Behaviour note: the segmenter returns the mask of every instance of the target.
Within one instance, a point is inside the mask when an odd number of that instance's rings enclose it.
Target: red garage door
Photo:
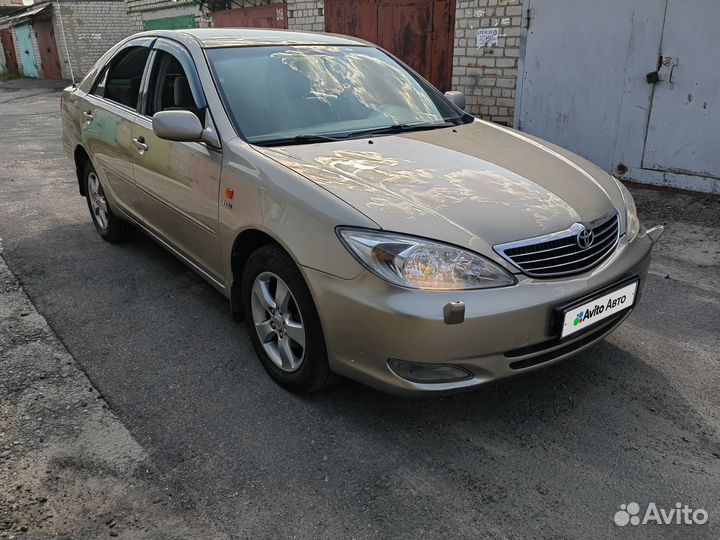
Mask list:
[[[213,23],[215,27],[247,27],[268,28],[287,29],[287,5],[284,3],[275,3],[259,6],[220,11],[213,13]]]
[[[19,70],[13,38],[9,28],[0,29],[0,42],[2,43],[5,59],[5,64],[9,73],[16,76],[19,74]]]
[[[401,59],[441,90],[446,92],[451,87],[455,0],[325,0],[325,31],[355,36],[376,43]]]
[[[43,73],[43,77],[47,79],[62,79],[61,69],[58,51],[56,44],[52,22],[46,18],[41,20],[36,20],[34,24],[38,45]]]

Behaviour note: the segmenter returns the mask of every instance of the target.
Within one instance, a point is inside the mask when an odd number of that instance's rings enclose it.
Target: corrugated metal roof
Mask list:
[[[30,18],[39,13],[52,5],[49,3],[45,3],[32,7],[32,8],[19,13],[16,13],[0,20],[0,25],[4,26],[9,25],[13,25],[21,20],[26,18]]]

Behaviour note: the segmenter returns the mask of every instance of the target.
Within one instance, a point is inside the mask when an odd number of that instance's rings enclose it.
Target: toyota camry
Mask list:
[[[105,54],[80,83],[64,90],[62,102],[64,144],[99,236],[109,242],[122,242],[141,229],[228,297],[234,318],[244,321],[261,364],[280,385],[299,392],[319,390],[337,373],[386,391],[409,395],[450,392],[538,369],[582,352],[617,327],[638,303],[653,246],[663,228],[646,229],[640,224],[631,194],[619,181],[584,159],[532,136],[475,118],[464,111],[464,97],[458,92],[441,93],[401,61],[368,42],[338,35],[252,29],[200,29],[141,33],[123,40]]]

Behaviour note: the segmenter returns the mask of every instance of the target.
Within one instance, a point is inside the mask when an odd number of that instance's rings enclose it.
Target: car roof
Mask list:
[[[298,31],[251,28],[206,28],[204,29],[190,29],[147,32],[142,34],[169,37],[191,36],[205,48],[274,45],[360,45],[367,46],[373,44],[357,38],[335,34]]]

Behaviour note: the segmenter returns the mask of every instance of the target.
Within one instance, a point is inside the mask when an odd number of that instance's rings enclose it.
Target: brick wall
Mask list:
[[[304,0],[287,0],[288,18],[288,25],[289,29],[321,32],[324,31],[324,0],[318,0],[310,1]]]
[[[522,16],[522,0],[458,0],[456,6],[456,23],[454,49],[452,87],[466,94],[468,112],[482,118],[509,125],[513,122],[516,80],[517,76]],[[497,45],[493,47],[476,48],[477,29],[482,28],[495,28],[499,28],[500,34]]]
[[[124,38],[142,29],[128,15],[124,0],[63,0],[59,7],[55,1],[52,5],[54,33],[58,50],[63,78],[70,79],[70,68],[68,64],[68,51],[65,47],[66,40],[75,80],[79,80],[108,49]],[[61,14],[66,39],[64,41],[60,21],[59,13]]]

